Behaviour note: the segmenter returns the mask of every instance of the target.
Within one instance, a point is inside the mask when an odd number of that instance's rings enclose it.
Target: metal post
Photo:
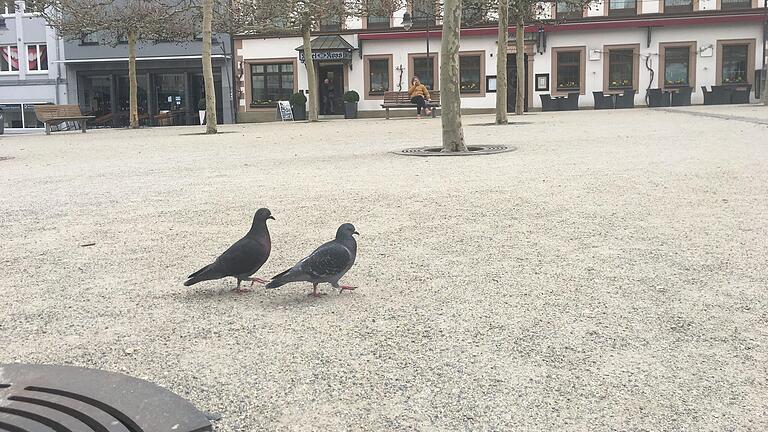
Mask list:
[[[768,69],[766,69],[766,56],[768,48],[768,0],[764,0],[763,23],[763,39],[762,62],[762,74],[761,72],[762,83],[761,94],[764,105],[768,105]]]
[[[431,17],[427,16],[426,25],[426,46],[427,54],[428,72],[430,79],[432,82],[432,90],[434,90],[434,74],[432,70],[432,64],[430,52],[429,29],[430,29],[429,24],[430,18]]]

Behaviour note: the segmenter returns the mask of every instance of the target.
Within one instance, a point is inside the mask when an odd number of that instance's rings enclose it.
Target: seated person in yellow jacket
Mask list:
[[[411,82],[408,92],[411,102],[417,105],[417,118],[421,117],[422,108],[427,116],[431,115],[431,110],[426,107],[426,102],[430,100],[430,95],[428,89],[419,80],[418,76],[414,76]]]

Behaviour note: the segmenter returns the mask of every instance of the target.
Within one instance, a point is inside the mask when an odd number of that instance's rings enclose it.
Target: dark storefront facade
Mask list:
[[[139,120],[141,125],[158,126],[199,125],[201,113],[198,108],[205,95],[199,41],[181,45],[166,43],[139,45],[137,57],[137,87]],[[83,113],[94,116],[93,127],[126,127],[129,122],[129,87],[128,62],[124,46],[110,46],[72,42],[67,45],[66,53],[67,83],[70,102],[79,104]],[[229,38],[220,39],[215,45],[212,57],[217,104],[217,118],[220,123],[234,123],[231,91],[233,79],[232,75]]]

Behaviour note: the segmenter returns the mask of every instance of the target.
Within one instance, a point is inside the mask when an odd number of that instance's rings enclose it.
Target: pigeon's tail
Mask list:
[[[291,272],[292,268],[275,275],[272,279],[265,287],[271,289],[277,288],[283,285],[293,281],[289,277],[289,273]]]
[[[190,286],[203,281],[217,279],[218,279],[224,276],[212,270],[213,264],[206,266],[188,276],[188,280],[184,282],[184,286]]]

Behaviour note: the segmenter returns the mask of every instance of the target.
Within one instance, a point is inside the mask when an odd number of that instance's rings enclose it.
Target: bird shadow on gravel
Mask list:
[[[347,298],[353,299],[354,293],[346,293],[340,294],[334,289],[330,289],[323,295],[316,297],[308,295],[306,290],[296,290],[296,292],[274,292],[255,286],[253,290],[243,293],[233,292],[230,287],[205,289],[170,294],[171,297],[180,302],[209,302],[214,299],[225,300],[233,300],[253,303],[257,302],[265,306],[288,308],[296,307],[300,308],[323,304],[336,303]]]

